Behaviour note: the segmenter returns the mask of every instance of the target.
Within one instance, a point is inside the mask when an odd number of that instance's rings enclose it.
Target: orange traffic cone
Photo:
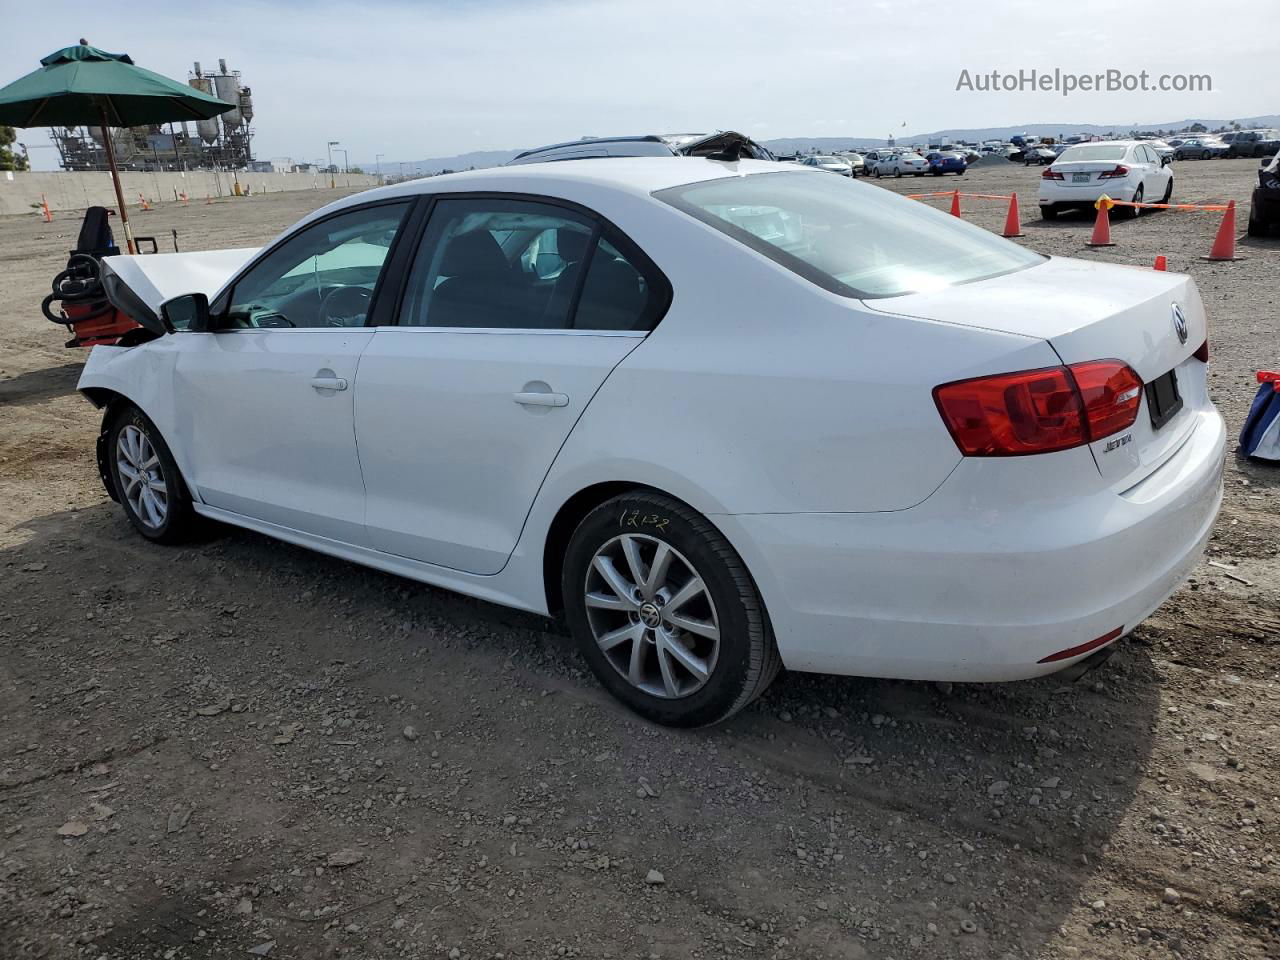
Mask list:
[[[1020,237],[1024,236],[1020,227],[1020,220],[1018,202],[1016,193],[1013,193],[1010,198],[1010,203],[1006,220],[1002,236],[1006,238]]]
[[[1212,261],[1231,261],[1239,259],[1235,254],[1235,201],[1231,200],[1228,204],[1210,253],[1201,259]]]
[[[1087,242],[1087,246],[1094,247],[1115,245],[1110,238],[1109,212],[1110,204],[1109,198],[1104,197],[1097,202],[1098,211],[1093,232],[1091,239]]]
[[[1157,271],[1167,271],[1167,260],[1165,255],[1158,255],[1155,259],[1153,269]]]
[[[53,219],[44,194],[41,194],[41,198],[42,218],[45,223],[52,222]]]
[[[139,196],[141,210],[146,211],[151,210],[151,206],[143,194],[141,192],[137,195]]]
[[[207,194],[206,206],[207,205],[212,205],[213,202],[210,194]]]
[[[953,191],[950,213],[953,216],[958,218],[962,217],[960,205],[960,198],[959,191]]]
[[[181,197],[182,202],[184,206],[189,206],[189,201],[188,196],[186,192],[182,192]]]

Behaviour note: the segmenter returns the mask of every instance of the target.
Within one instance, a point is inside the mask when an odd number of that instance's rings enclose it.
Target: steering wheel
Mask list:
[[[338,286],[325,295],[319,307],[319,321],[321,326],[333,326],[338,327],[353,326],[346,321],[358,316],[362,325],[371,301],[372,292],[361,286]]]

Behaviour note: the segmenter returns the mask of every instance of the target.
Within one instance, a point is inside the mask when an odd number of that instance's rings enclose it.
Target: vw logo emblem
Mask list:
[[[1172,306],[1172,320],[1174,329],[1181,345],[1187,342],[1189,335],[1188,323],[1182,310],[1178,304],[1174,303]]]

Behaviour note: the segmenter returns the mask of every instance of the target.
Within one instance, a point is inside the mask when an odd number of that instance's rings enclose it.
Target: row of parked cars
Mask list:
[[[900,177],[904,175],[922,176],[929,174],[939,176],[952,173],[963,176],[968,165],[977,155],[970,156],[963,152],[938,150],[924,154],[911,150],[887,148],[869,151],[863,154],[848,152],[822,155],[816,154],[795,158],[793,162],[849,177],[866,176],[880,177],[889,176]]]
[[[1168,141],[1144,139],[1062,143],[987,143],[978,151],[969,146],[920,152],[913,148],[881,148],[860,153],[854,151],[799,157],[775,157],[765,146],[737,132],[601,138],[549,145],[522,153],[509,163],[516,165],[566,159],[619,156],[692,156],[734,161],[743,159],[786,160],[848,177],[963,174],[967,166],[984,155],[1006,156],[1010,161],[1044,165],[1038,202],[1043,216],[1051,219],[1067,208],[1089,208],[1104,193],[1119,200],[1169,202],[1173,195],[1174,175],[1169,166],[1173,160],[1211,158],[1217,156],[1261,156],[1258,185],[1253,194],[1248,225],[1249,235],[1262,238],[1280,229],[1280,137],[1274,129],[1231,132],[1218,137],[1203,135]],[[1120,215],[1140,216],[1139,208],[1121,208]]]

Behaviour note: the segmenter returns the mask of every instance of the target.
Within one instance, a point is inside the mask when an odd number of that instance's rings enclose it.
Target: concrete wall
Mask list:
[[[175,193],[186,193],[192,203],[233,194],[235,180],[254,193],[328,189],[330,178],[328,174],[296,173],[219,173],[200,171],[181,173],[125,172],[120,175],[126,203],[132,211],[140,206],[139,193],[152,203],[175,200]],[[110,175],[105,172],[0,172],[0,215],[38,215],[43,193],[51,211],[77,211],[96,205],[114,208],[116,201]],[[339,173],[332,176],[338,187],[364,187],[378,185],[377,176]]]

